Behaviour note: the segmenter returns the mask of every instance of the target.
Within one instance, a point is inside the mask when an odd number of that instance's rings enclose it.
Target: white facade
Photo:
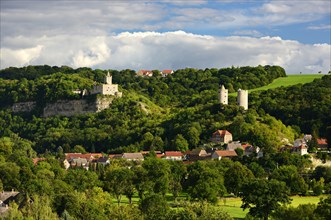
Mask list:
[[[238,105],[243,107],[246,111],[248,108],[248,90],[243,90],[239,89],[238,91],[237,100]]]
[[[225,89],[224,85],[222,85],[219,90],[219,102],[222,104],[227,105],[228,103],[228,89]]]

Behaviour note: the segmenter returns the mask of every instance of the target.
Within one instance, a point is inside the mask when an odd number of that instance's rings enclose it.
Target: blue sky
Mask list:
[[[331,50],[331,0],[321,0],[284,1],[276,0],[247,1],[237,0],[148,0],[115,1],[81,0],[1,0],[0,23],[0,67],[48,64],[49,65],[68,65],[74,67],[85,66],[104,69],[176,69],[188,67],[201,68],[253,65],[281,65],[290,73],[315,73],[319,71],[325,73],[330,70]]]

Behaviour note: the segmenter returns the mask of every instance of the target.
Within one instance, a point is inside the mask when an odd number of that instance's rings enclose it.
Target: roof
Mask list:
[[[317,138],[317,143],[320,145],[327,145],[327,140],[322,138],[318,139]]]
[[[214,132],[213,135],[214,136],[218,134],[222,137],[224,137],[226,135],[232,135],[229,131],[225,130],[218,130]]]
[[[297,148],[301,150],[306,149],[308,148],[303,144],[297,147]]]
[[[169,157],[182,157],[183,155],[183,153],[179,151],[166,151],[164,155],[164,156]]]
[[[172,74],[173,72],[174,71],[169,69],[167,70],[163,70],[162,73],[165,74]]]
[[[199,155],[200,156],[207,155],[207,152],[205,150],[201,149],[193,149],[193,150],[188,153],[188,154],[193,155]]]
[[[111,159],[120,158],[122,158],[122,154],[110,154],[108,157]]]
[[[32,160],[35,166],[39,163],[38,162],[46,160],[46,158],[33,158]]]
[[[100,153],[89,153],[85,154],[79,153],[66,153],[65,155],[67,160],[69,160],[75,158],[82,158],[89,159],[98,158],[102,157],[102,154]]]
[[[143,155],[141,154],[143,153],[124,153],[122,157],[122,158],[129,159],[144,159]]]
[[[239,142],[231,142],[227,144],[227,150],[234,150],[238,148],[241,148],[242,149],[241,143]]]
[[[227,150],[218,150],[213,153],[215,153],[219,156],[224,157],[233,157],[237,156],[237,153],[235,151]]]
[[[10,199],[11,200],[17,196],[20,192],[18,192],[11,190],[13,191],[6,191],[0,192],[0,199],[3,203],[7,203]]]

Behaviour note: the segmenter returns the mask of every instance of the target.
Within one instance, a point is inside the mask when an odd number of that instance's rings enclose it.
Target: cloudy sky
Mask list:
[[[167,0],[107,0],[0,0],[0,69],[11,66],[40,65],[66,65],[74,67],[88,67],[106,69],[177,69],[189,67],[198,68],[219,68],[231,66],[281,65],[290,73],[316,73],[320,71],[326,73],[330,70],[331,50],[331,0],[289,0],[285,1],[277,0]]]

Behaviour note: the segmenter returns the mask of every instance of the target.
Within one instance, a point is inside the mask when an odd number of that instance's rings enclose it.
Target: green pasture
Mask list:
[[[298,84],[305,84],[311,82],[315,79],[318,79],[323,77],[325,75],[321,74],[296,74],[294,75],[287,75],[287,77],[281,77],[276,79],[270,84],[269,85],[254,89],[248,91],[251,91],[249,92],[255,91],[272,89],[283,86],[286,87]]]
[[[242,201],[241,203],[241,198],[235,197],[227,197],[225,198],[221,198],[218,203],[218,206],[224,210],[225,211],[229,213],[229,215],[236,219],[242,219],[245,217],[249,210],[248,209],[244,210],[241,207]],[[291,196],[292,200],[290,205],[289,206],[297,207],[301,204],[318,204],[318,203],[323,196],[322,197],[314,196]],[[172,194],[168,194],[167,193],[166,198],[170,206],[174,207],[175,203]],[[181,200],[188,200],[187,195],[186,193],[182,193],[177,199],[177,203]],[[135,194],[132,200],[133,201],[133,205],[138,206],[139,204],[139,198],[137,194]],[[129,203],[128,199],[124,196],[122,196],[122,199],[121,204],[124,205],[129,205]],[[117,203],[116,199],[113,198],[113,203],[115,204]]]
[[[290,75],[287,75],[287,77],[281,77],[274,80],[271,84],[261,87],[249,90],[249,92],[251,92],[263,90],[274,89],[282,86],[286,87],[298,84],[304,84],[312,82],[315,79],[319,79],[323,77],[325,75],[321,74],[294,74]],[[236,91],[235,93],[230,93],[229,96],[235,96],[237,95]]]

